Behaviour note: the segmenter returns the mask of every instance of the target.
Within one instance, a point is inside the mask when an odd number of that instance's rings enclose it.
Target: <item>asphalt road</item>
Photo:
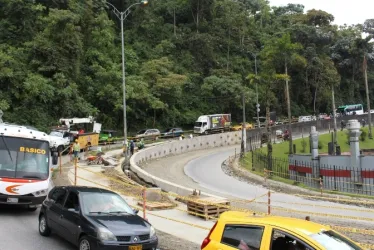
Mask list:
[[[42,237],[38,231],[38,219],[39,209],[34,212],[28,212],[25,208],[14,206],[0,206],[0,250],[50,250],[74,250],[77,248],[68,243],[58,236],[53,234],[49,237]]]
[[[222,162],[235,153],[232,148],[225,151],[214,152],[204,155],[189,162],[184,168],[185,174],[191,178],[201,186],[205,188],[225,195],[249,200],[266,193],[267,189],[262,186],[247,183],[239,180],[224,173],[221,166]],[[373,210],[366,212],[354,210],[359,208],[356,206],[345,205],[322,201],[313,201],[301,198],[290,194],[280,193],[274,193],[271,197],[272,204],[276,206],[288,209],[292,209],[345,216],[350,216],[370,218],[374,219],[374,214]],[[299,206],[291,203],[303,203],[309,205]],[[347,208],[345,209],[327,208],[330,206]],[[258,201],[267,201],[267,197],[259,198]],[[373,222],[359,221],[362,223],[367,223],[372,226]],[[317,207],[313,205],[328,206],[326,207]]]

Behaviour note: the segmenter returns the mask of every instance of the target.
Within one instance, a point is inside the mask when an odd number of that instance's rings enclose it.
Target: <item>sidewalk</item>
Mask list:
[[[146,211],[146,217],[153,226],[158,230],[163,232],[200,245],[208,233],[208,230],[213,226],[214,222],[212,221],[207,221],[189,214],[185,211],[179,211],[182,210],[186,210],[186,205],[178,202],[178,207],[173,209],[154,211]],[[77,171],[78,178],[77,179],[77,185],[82,186],[92,186],[104,188],[109,188],[110,184],[110,180],[103,176],[86,171],[84,169],[94,172],[99,173],[103,170],[103,166],[87,166],[81,161],[83,163],[79,163],[79,167]],[[71,185],[74,185],[74,166],[64,167],[69,169],[68,174],[68,178]],[[132,206],[137,206],[137,201],[134,197],[121,196]],[[121,153],[122,149],[114,150],[106,153],[107,156],[115,156]],[[121,167],[117,166],[115,169],[120,173],[122,173]],[[143,212],[139,211],[139,216],[142,216]]]

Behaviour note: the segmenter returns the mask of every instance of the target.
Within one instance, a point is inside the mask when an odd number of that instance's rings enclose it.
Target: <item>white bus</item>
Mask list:
[[[4,123],[0,123],[0,204],[7,204],[27,206],[30,211],[35,211],[40,204],[44,201],[49,191],[53,187],[52,176],[52,166],[57,164],[58,159],[57,152],[51,153],[49,142],[49,136],[45,133],[22,126]]]
[[[347,105],[339,106],[337,110],[337,112],[342,114],[345,115],[362,115],[364,114],[363,105],[361,104],[354,104],[352,105]]]

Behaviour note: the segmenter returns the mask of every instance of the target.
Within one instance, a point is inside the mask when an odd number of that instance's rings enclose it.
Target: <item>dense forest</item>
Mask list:
[[[363,24],[339,27],[332,24],[334,16],[322,10],[305,10],[302,5],[296,4],[280,7],[270,6],[266,0],[151,0],[147,7],[135,6],[125,22],[125,42],[128,127],[131,132],[144,127],[188,126],[192,124],[200,114],[231,113],[234,121],[241,121],[242,94],[245,98],[247,117],[251,120],[256,114],[256,82],[258,86],[261,115],[265,115],[265,105],[283,116],[287,115],[285,79],[289,80],[291,108],[293,116],[331,112],[331,87],[335,86],[336,105],[360,103],[366,104],[363,64],[365,55],[368,60],[368,77],[371,96],[374,92],[374,57],[371,37],[374,33],[374,20],[368,20]],[[121,50],[120,22],[104,0],[0,0],[0,109],[4,111],[4,121],[32,125],[45,130],[56,124],[59,118],[95,116],[104,127],[121,130],[123,121]],[[137,0],[109,0],[112,4],[122,11]]]

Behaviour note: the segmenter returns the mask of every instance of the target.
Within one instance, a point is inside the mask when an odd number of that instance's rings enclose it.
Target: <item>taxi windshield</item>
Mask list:
[[[2,136],[0,136],[0,177],[16,178],[39,179],[47,179],[49,176],[49,146],[48,142],[36,140],[21,138]]]
[[[322,231],[321,233],[309,235],[312,238],[325,247],[326,250],[335,250],[337,249],[342,250],[363,250],[362,248],[352,242],[349,241],[343,237],[333,231]]]

